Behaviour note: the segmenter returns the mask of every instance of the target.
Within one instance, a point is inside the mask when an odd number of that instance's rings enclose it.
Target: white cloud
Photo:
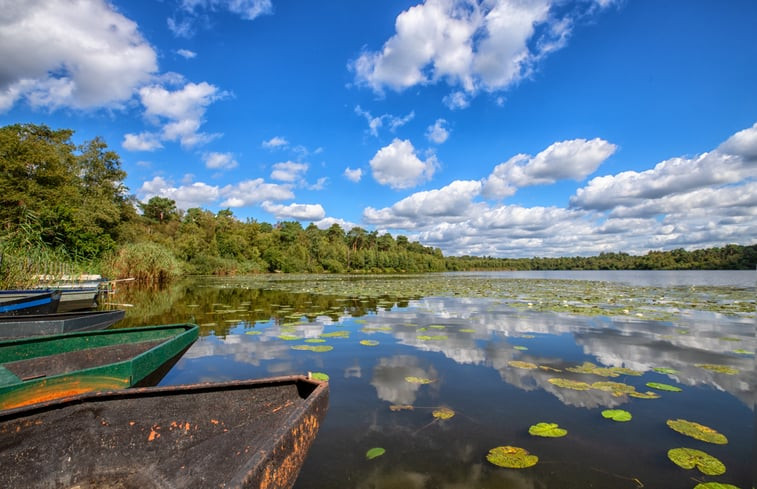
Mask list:
[[[273,149],[280,148],[288,146],[288,142],[284,137],[275,136],[269,140],[262,142],[262,148]]]
[[[237,167],[238,163],[235,159],[233,153],[227,153],[212,152],[203,154],[203,160],[207,168],[212,169],[231,169]]]
[[[481,90],[494,91],[506,89],[529,75],[544,56],[564,46],[570,34],[575,19],[597,10],[596,6],[579,4],[568,7],[554,0],[534,0],[527,2],[516,0],[426,0],[421,4],[411,7],[398,15],[395,22],[395,34],[377,51],[364,51],[351,65],[357,81],[381,94],[386,87],[399,91],[413,86],[434,83],[443,80],[456,89],[444,102],[452,108],[461,108],[469,104],[470,96]],[[553,4],[559,4],[559,8],[552,11]]]
[[[718,152],[741,157],[746,162],[750,164],[757,164],[757,122],[752,127],[739,131],[730,137],[722,144],[718,148]]]
[[[595,171],[599,166],[603,162],[615,152],[617,146],[601,139],[596,138],[591,140],[579,139],[570,140],[554,143],[533,157],[523,154],[516,155],[504,163],[497,165],[492,173],[486,180],[484,191],[486,197],[495,199],[507,197],[514,194],[518,188],[531,185],[550,184],[563,179],[581,180]]]
[[[289,186],[269,183],[264,182],[261,178],[256,179],[243,181],[233,185],[227,185],[221,189],[221,194],[225,199],[220,205],[224,207],[241,207],[260,203],[266,201],[286,200],[295,198]]]
[[[143,132],[138,134],[127,133],[124,137],[122,144],[123,148],[129,151],[153,151],[163,147],[160,141],[160,138],[158,134],[147,132]]]
[[[289,161],[274,164],[271,176],[272,179],[286,182],[294,182],[300,180],[307,171],[309,166],[307,163],[300,163]]]
[[[206,18],[209,11],[225,10],[247,20],[253,20],[259,16],[273,14],[273,6],[271,0],[182,0],[181,9],[174,17],[167,19],[168,28],[178,37],[189,38],[195,34],[195,25],[200,18]]]
[[[190,50],[184,49],[181,49],[177,50],[177,54],[178,54],[186,59],[192,59],[196,57],[197,53]]]
[[[289,205],[284,205],[274,204],[270,202],[264,202],[260,205],[265,211],[271,213],[278,220],[285,220],[290,219],[316,221],[325,218],[325,211],[320,204],[298,204],[294,203]]]
[[[449,135],[449,130],[445,126],[447,123],[446,119],[437,119],[433,125],[428,127],[426,133],[427,138],[435,143],[440,144],[444,143],[448,139]]]
[[[171,91],[160,85],[151,85],[143,87],[139,90],[140,99],[145,109],[145,116],[155,124],[163,124],[161,139],[169,141],[179,141],[183,147],[188,148],[205,143],[219,136],[218,134],[207,134],[199,131],[201,126],[204,121],[203,117],[209,105],[228,96],[228,92],[222,92],[215,86],[206,82],[185,84],[181,89]]]
[[[360,181],[362,177],[362,169],[358,168],[356,169],[352,169],[348,167],[344,171],[344,176],[349,180],[356,183]]]
[[[82,109],[117,106],[131,98],[136,88],[147,81],[157,70],[157,56],[154,50],[138,31],[137,24],[116,11],[104,0],[81,0],[74,2],[62,2],[55,0],[35,0],[26,2],[3,2],[0,15],[0,60],[0,111],[9,110],[18,100],[25,100],[33,107],[53,110],[62,107]]]
[[[432,155],[423,162],[416,154],[415,149],[410,141],[395,138],[389,145],[381,148],[371,160],[370,164],[374,179],[382,185],[388,185],[395,189],[402,189],[412,187],[431,178],[437,166],[436,158]]]
[[[369,126],[369,131],[371,135],[378,137],[378,131],[386,125],[392,133],[412,120],[416,114],[412,111],[403,117],[399,117],[388,114],[384,114],[376,117],[372,116],[370,112],[363,110],[359,105],[354,108],[356,114],[365,118]]]
[[[470,97],[461,91],[456,91],[447,95],[443,98],[443,102],[449,109],[454,110],[462,109],[467,108],[470,104]]]
[[[201,182],[197,182],[190,184],[175,187],[161,177],[156,177],[151,180],[144,182],[140,189],[140,194],[145,202],[154,196],[158,196],[174,200],[176,203],[177,208],[184,209],[207,206],[213,203],[219,198],[220,192],[218,186],[211,186]]]

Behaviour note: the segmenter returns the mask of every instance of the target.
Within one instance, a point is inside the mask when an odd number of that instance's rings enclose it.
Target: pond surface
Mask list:
[[[728,272],[729,280],[720,272],[624,274],[620,272],[556,275],[537,272],[530,274],[443,274],[408,276],[315,276],[197,277],[164,290],[120,289],[109,300],[114,304],[130,304],[123,326],[194,322],[201,325],[201,336],[161,382],[166,385],[320,372],[330,376],[330,407],[295,488],[642,488],[690,489],[702,482],[717,481],[748,489],[755,478],[755,289],[753,272]],[[719,459],[727,468],[723,475],[706,475],[679,467],[668,458],[668,449],[695,448]],[[523,469],[502,468],[487,461],[488,451],[499,446],[520,447],[539,457],[536,465]],[[714,444],[673,431],[667,421],[681,419],[698,423],[726,436],[728,443]],[[528,428],[541,422],[558,424],[568,434],[558,438],[532,436]],[[603,410],[618,409],[631,413],[631,421],[619,422],[604,417]],[[386,450],[371,460],[365,454],[376,447]]]

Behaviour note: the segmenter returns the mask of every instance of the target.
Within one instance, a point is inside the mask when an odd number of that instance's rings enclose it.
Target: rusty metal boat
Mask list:
[[[83,489],[104,488],[171,489],[186,488],[283,489],[292,487],[328,408],[328,383],[310,380],[302,375],[266,379],[207,384],[128,389],[108,392],[97,392],[0,412],[0,487],[71,488]]]

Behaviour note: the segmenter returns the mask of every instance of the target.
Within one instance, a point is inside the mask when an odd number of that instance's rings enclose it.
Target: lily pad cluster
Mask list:
[[[608,381],[601,381],[590,384],[585,382],[562,378],[555,377],[547,380],[552,384],[562,388],[583,391],[594,390],[598,390],[611,393],[614,397],[620,397],[626,395],[636,398],[643,399],[656,399],[661,396],[653,392],[640,392],[633,386],[623,383]]]
[[[642,372],[624,367],[600,367],[590,362],[585,362],[579,366],[566,368],[566,370],[575,373],[590,374],[605,377],[616,377],[623,375],[642,376]]]
[[[703,364],[695,364],[695,366],[704,369],[714,372],[729,375],[735,375],[739,373],[739,369],[729,366],[725,365],[711,364]]]

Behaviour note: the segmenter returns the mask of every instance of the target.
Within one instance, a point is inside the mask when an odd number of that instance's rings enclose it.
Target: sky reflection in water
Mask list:
[[[212,309],[196,295],[182,295],[174,310],[195,305],[197,322],[206,324],[205,333],[163,380],[163,384],[250,378],[318,371],[331,376],[331,407],[296,485],[297,489],[336,487],[415,488],[500,487],[523,488],[644,487],[693,488],[698,481],[720,481],[751,488],[754,452],[754,317],[684,311],[671,321],[652,321],[636,316],[579,316],[515,308],[507,301],[476,297],[429,297],[375,307],[369,315],[355,315],[355,301],[336,299],[323,314],[302,315],[302,296],[296,306],[286,304],[287,296],[277,296],[284,314],[274,320],[252,319],[250,314],[261,307],[260,296],[244,301],[246,291],[224,291],[209,286],[204,293],[214,293]],[[683,392],[660,392],[658,399],[638,399],[593,389],[579,392],[549,383],[555,377],[592,383],[606,381],[627,383],[640,392],[653,391],[645,383],[660,382],[681,387]],[[713,477],[677,467],[666,458],[667,449],[679,447],[698,448],[720,459],[728,467],[725,475]],[[539,456],[539,464],[521,471],[496,467],[485,461],[488,450],[500,445],[520,446]],[[666,419],[685,418],[711,427],[728,436],[728,445],[712,445],[680,435],[666,427]],[[566,371],[586,362],[602,367],[627,367],[642,374],[610,377]],[[569,432],[561,439],[541,439],[528,435],[529,425],[554,421]],[[291,347],[336,331],[348,332],[348,337],[327,337],[324,344],[335,348],[325,353],[294,351]],[[602,418],[600,411],[609,408],[627,409],[634,415],[629,423],[617,423]],[[456,411],[451,419],[436,421],[431,412],[442,406]],[[703,368],[702,364],[731,366],[739,371],[735,376]],[[373,460],[365,460],[365,451],[380,445],[387,453]],[[524,370],[511,362],[529,362],[539,367]],[[410,383],[408,377],[431,379],[429,384]],[[362,346],[360,340],[378,340],[378,346]],[[654,372],[654,368],[673,369],[667,373]]]

